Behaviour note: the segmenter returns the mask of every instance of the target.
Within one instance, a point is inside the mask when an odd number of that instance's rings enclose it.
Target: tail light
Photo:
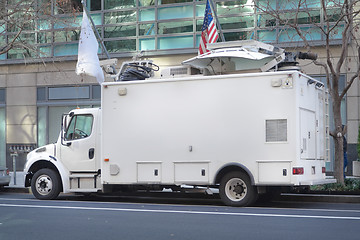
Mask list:
[[[9,175],[10,173],[8,168],[6,171],[6,175]]]
[[[326,173],[326,167],[322,167],[322,173]]]
[[[293,170],[293,175],[303,175],[304,173],[304,168],[302,167],[294,167]]]

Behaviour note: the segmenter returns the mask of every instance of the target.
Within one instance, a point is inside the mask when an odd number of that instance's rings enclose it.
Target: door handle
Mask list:
[[[89,149],[89,159],[93,159],[94,157],[94,153],[95,149],[94,148],[90,148],[92,149]]]

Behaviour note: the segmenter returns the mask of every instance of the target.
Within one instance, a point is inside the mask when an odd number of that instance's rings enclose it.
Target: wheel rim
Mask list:
[[[232,178],[226,183],[225,188],[225,193],[228,198],[232,201],[238,201],[236,202],[243,200],[247,194],[248,189],[246,184],[242,179],[238,178]]]
[[[47,175],[41,175],[37,178],[36,183],[36,190],[39,194],[44,195],[48,195],[51,191],[53,187],[53,183],[51,178]]]

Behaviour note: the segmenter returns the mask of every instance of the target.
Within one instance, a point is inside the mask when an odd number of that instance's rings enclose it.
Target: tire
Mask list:
[[[219,189],[219,193],[222,200],[224,204],[231,206],[239,207],[243,207],[248,206],[252,204],[256,201],[258,194],[255,186],[251,185],[250,179],[248,175],[242,172],[230,172],[224,176],[221,180]]]
[[[59,175],[53,170],[49,169],[40,169],[40,170],[36,172],[32,178],[31,183],[31,189],[33,194],[37,199],[44,200],[51,200],[56,199],[59,194],[61,190],[61,183]]]

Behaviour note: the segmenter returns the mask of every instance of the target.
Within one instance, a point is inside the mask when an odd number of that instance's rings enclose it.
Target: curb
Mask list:
[[[4,188],[0,190],[0,192],[4,192],[19,193],[31,193],[31,192],[30,188],[20,187],[9,187],[5,186]]]
[[[310,202],[318,202],[337,203],[360,203],[360,195],[334,195],[314,194],[300,194],[284,193],[280,196],[279,200],[284,201],[289,201]]]

